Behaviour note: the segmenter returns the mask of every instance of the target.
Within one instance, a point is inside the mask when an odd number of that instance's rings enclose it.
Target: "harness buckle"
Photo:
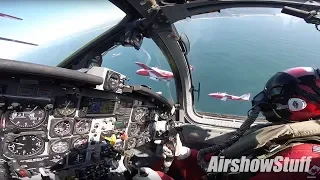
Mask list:
[[[264,146],[264,150],[268,152],[268,153],[272,153],[273,152],[282,146],[280,144],[272,143],[274,142],[269,142],[265,144],[267,145]]]

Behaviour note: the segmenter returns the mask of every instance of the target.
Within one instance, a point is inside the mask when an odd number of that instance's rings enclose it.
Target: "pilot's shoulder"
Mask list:
[[[313,179],[320,179],[320,144],[304,143],[301,144],[290,147],[276,154],[275,156],[281,156],[284,158],[289,158],[290,160],[295,159],[302,159],[307,160],[307,157],[311,159],[309,168],[309,172],[275,172],[263,173],[259,173],[255,176],[249,179],[252,180],[265,180],[269,179],[276,180],[288,179],[293,180],[301,180],[308,179],[309,176]]]
[[[315,158],[320,158],[320,148],[320,144],[306,143],[302,143],[288,148],[278,153],[277,155],[286,157],[290,157],[292,159],[296,158],[300,158],[304,156],[311,156]],[[320,163],[320,159],[318,160]]]

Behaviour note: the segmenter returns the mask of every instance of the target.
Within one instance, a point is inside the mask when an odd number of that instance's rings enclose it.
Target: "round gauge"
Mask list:
[[[61,100],[60,100],[56,109],[57,113],[63,116],[69,116],[73,115],[76,111],[76,106],[74,102],[68,99],[63,99]]]
[[[145,114],[146,113],[144,109],[140,108],[136,108],[134,112],[134,116],[133,120],[136,121],[140,121]]]
[[[88,139],[86,138],[79,138],[75,140],[73,144],[73,148],[74,148],[78,150],[79,150],[83,149],[87,147]]]
[[[134,114],[134,119],[132,119],[136,122],[144,123],[145,121],[144,116],[146,115],[147,111],[146,109],[142,108],[136,108]]]
[[[131,149],[135,147],[137,143],[137,140],[134,138],[132,138],[128,140],[127,145],[127,149]]]
[[[108,81],[108,85],[109,89],[114,91],[115,90],[119,87],[120,82],[120,78],[119,74],[113,73],[112,73],[109,78]]]
[[[15,155],[20,156],[32,156],[40,153],[43,151],[45,143],[44,140],[39,137],[38,137],[35,135],[25,135],[17,137],[11,142],[7,144],[9,145],[7,147],[9,151],[10,152]]]
[[[62,136],[69,135],[67,134],[71,133],[71,125],[69,121],[67,120],[63,120],[65,121],[58,122],[53,128],[53,132],[54,130],[55,135]]]
[[[69,148],[67,147],[69,147],[69,143],[66,141],[57,141],[53,143],[52,142],[51,148],[52,152],[57,153],[63,153],[67,152]]]
[[[91,127],[90,127],[91,125],[89,120],[83,119],[81,120],[77,122],[76,121],[75,128],[75,132],[78,134],[85,134],[89,132]]]
[[[131,123],[129,130],[129,136],[132,137],[130,136],[135,136],[139,134],[140,129],[138,125],[134,123]]]
[[[8,118],[12,124],[13,123],[16,127],[17,126],[21,128],[32,128],[37,126],[41,124],[44,120],[46,116],[46,114],[44,110],[39,106],[35,104],[29,103],[30,104],[20,105],[19,105],[13,108],[13,110],[9,112],[8,117]]]

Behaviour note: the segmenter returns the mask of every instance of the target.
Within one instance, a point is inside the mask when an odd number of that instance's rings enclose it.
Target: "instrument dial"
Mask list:
[[[78,134],[85,134],[89,132],[90,130],[91,124],[89,120],[87,119],[83,119],[79,120],[77,123],[76,121],[75,128],[75,132]]]
[[[63,116],[72,116],[76,111],[76,106],[74,102],[73,101],[66,98],[62,98],[62,99],[58,101],[58,105],[56,109],[57,113]]]
[[[53,130],[55,134],[55,135],[59,136],[63,136],[67,135],[71,133],[71,126],[70,121],[66,120],[59,122],[54,126]]]
[[[88,139],[86,138],[79,138],[75,140],[73,144],[73,148],[79,150],[84,149],[86,148],[88,143]]]
[[[69,143],[67,141],[63,141],[63,140],[61,141],[57,141],[53,143],[52,142],[51,148],[52,152],[57,153],[64,153],[68,151],[69,147]]]
[[[24,135],[16,138],[11,142],[10,143],[9,142],[7,147],[10,152],[15,155],[20,156],[32,156],[41,153],[41,151],[43,151],[45,143],[44,140],[39,137],[35,135]]]
[[[17,126],[21,128],[32,128],[37,126],[41,124],[44,120],[46,116],[46,114],[44,110],[39,106],[35,104],[29,103],[28,104],[22,105],[15,105],[17,106],[13,107],[13,110],[9,112],[8,116],[10,116],[8,118],[12,124],[13,123],[16,127]]]
[[[134,113],[134,117],[133,121],[136,122],[144,124],[146,120],[145,117],[145,116],[147,113],[147,109],[143,108],[136,108]]]

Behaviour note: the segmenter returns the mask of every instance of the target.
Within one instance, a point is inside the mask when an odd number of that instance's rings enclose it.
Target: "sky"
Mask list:
[[[123,12],[107,0],[82,0],[78,1],[66,0],[47,0],[43,1],[37,0],[0,0],[0,12],[6,14],[21,18],[24,20],[18,20],[0,17],[0,22],[1,26],[0,31],[0,37],[9,38],[13,39],[37,44],[42,47],[47,46],[55,40],[68,38],[83,34],[95,30],[94,27],[105,24],[106,31],[119,21],[126,15]],[[33,50],[39,47],[4,41],[0,41],[0,58],[10,59],[14,59],[18,57],[22,54]]]
[[[0,13],[3,13],[21,18],[24,20],[18,20],[0,17],[0,37],[8,38],[33,43],[40,46],[34,46],[0,40],[0,58],[24,61],[31,61],[42,64],[48,64],[53,65],[67,57],[82,46],[86,44],[90,40],[86,39],[82,40],[80,36],[96,31],[92,34],[98,35],[112,27],[126,15],[123,12],[107,0],[47,0],[43,1],[37,0],[0,0]],[[49,63],[49,60],[42,61],[44,53],[36,53],[39,52],[51,52],[51,57],[57,61]],[[283,16],[284,25],[288,25],[292,24],[292,16]],[[68,48],[72,42],[74,41],[72,48]],[[38,54],[36,57],[29,54]],[[77,40],[82,42],[75,42]]]

